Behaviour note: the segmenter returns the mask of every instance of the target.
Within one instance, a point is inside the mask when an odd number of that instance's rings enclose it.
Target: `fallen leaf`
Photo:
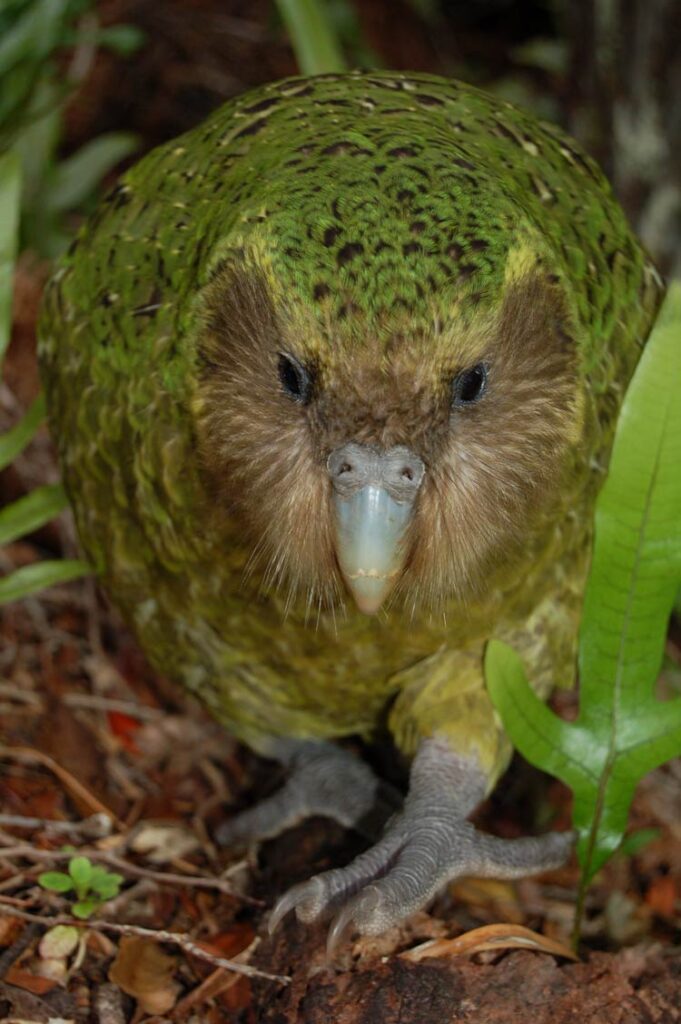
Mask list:
[[[175,1004],[181,987],[172,978],[177,963],[176,958],[163,952],[158,944],[147,939],[135,937],[122,938],[116,957],[109,970],[108,978],[127,994],[137,999],[140,1007],[145,1013],[156,1015],[167,1013]]]
[[[122,712],[113,710],[107,712],[107,717],[110,730],[116,737],[121,744],[127,751],[136,754],[140,752],[134,738],[135,734],[141,727],[141,722],[133,717]]]
[[[35,965],[36,972],[41,978],[49,980],[63,986],[68,981],[68,967],[65,959],[61,958],[41,958]]]
[[[196,836],[187,829],[179,825],[164,825],[153,823],[144,823],[132,838],[129,844],[130,849],[137,853],[144,854],[152,863],[161,864],[174,860],[196,850],[200,845]]]
[[[223,997],[241,981],[249,980],[219,968],[212,972],[197,986],[182,999],[175,1007],[173,1016],[177,1020],[184,1020],[192,1008],[205,1002],[210,999],[214,999],[218,997]]]
[[[23,923],[17,918],[13,918],[9,917],[0,917],[0,946],[4,947],[9,946],[13,943],[17,936],[17,932],[23,927]]]
[[[87,938],[82,931],[75,927],[64,925],[57,925],[50,929],[42,938],[38,947],[39,957],[33,964],[34,970],[42,977],[51,979],[61,984],[66,984],[70,976],[82,961]],[[70,966],[68,962],[69,958],[73,958]]]
[[[515,885],[511,882],[493,879],[466,878],[458,881],[450,886],[450,892],[457,905],[463,904],[472,910],[486,911],[486,917],[502,917],[510,923],[519,924],[524,920],[525,914],[519,901]]]
[[[72,925],[57,925],[48,930],[42,938],[38,947],[41,958],[66,958],[74,952],[81,938],[81,931]]]
[[[8,746],[0,744],[0,757],[20,763],[29,764],[38,763],[49,769],[67,789],[75,804],[90,814],[104,814],[115,823],[117,827],[124,828],[123,823],[76,778],[53,758],[39,750],[23,746]]]
[[[55,1015],[58,1011],[43,999],[17,987],[0,981],[0,1004],[5,1012],[3,1020],[6,1024],[75,1024],[73,1017],[69,1018],[58,1017]],[[60,1006],[61,1013],[72,1011],[73,999],[66,993],[60,993],[66,1007]]]
[[[478,928],[451,939],[436,939],[420,945],[401,954],[401,958],[414,962],[433,957],[470,955],[487,950],[512,949],[528,949],[563,957],[576,961],[578,957],[569,947],[556,940],[548,938],[532,930],[516,924],[493,924]]]
[[[678,897],[676,881],[672,875],[662,875],[653,879],[645,894],[645,903],[659,916],[667,918],[674,918]]]
[[[210,937],[196,943],[209,952],[227,958],[232,957],[244,950],[253,940],[255,934],[252,926],[244,922],[235,922],[229,930]]]
[[[55,979],[46,977],[28,972],[13,964],[5,974],[5,981],[34,995],[39,996],[44,995],[53,989],[59,982]]]
[[[252,986],[249,978],[236,976],[234,983],[226,987],[222,992],[216,993],[216,996],[224,1006],[233,1012],[242,1011],[252,1004]]]

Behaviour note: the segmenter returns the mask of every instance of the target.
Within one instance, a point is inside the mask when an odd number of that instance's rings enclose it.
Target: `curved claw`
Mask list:
[[[306,923],[314,921],[322,912],[324,908],[324,888],[320,876],[315,876],[307,881],[294,886],[285,893],[276,903],[270,915],[268,923],[268,933],[272,935],[283,919],[290,911],[295,909],[298,919]]]
[[[326,951],[328,960],[333,959],[338,948],[356,929],[356,916],[369,917],[375,910],[380,900],[380,893],[375,886],[369,885],[346,904],[331,924],[327,937]]]

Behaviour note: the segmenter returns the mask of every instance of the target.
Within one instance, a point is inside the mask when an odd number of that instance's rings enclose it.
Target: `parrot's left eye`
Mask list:
[[[452,385],[452,407],[458,407],[472,405],[479,401],[486,389],[487,385],[488,370],[485,363],[481,363],[459,373],[454,379]]]
[[[286,353],[279,353],[278,362],[278,372],[281,385],[288,397],[300,404],[307,404],[310,400],[312,389],[312,379],[308,372],[297,359]]]

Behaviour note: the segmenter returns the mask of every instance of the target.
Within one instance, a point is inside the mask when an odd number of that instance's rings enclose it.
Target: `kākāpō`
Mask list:
[[[153,151],[125,174],[81,232],[46,290],[40,352],[52,426],[83,549],[155,666],[194,694],[241,740],[291,769],[285,787],[223,828],[224,842],[268,837],[314,813],[351,826],[369,812],[378,790],[373,772],[332,738],[370,734],[386,721],[397,748],[411,760],[409,795],[379,841],[347,867],[326,872],[291,890],[274,910],[274,922],[293,907],[304,922],[334,911],[333,939],[348,927],[375,934],[424,905],[446,881],[465,874],[511,878],[561,863],[570,849],[569,833],[506,841],[476,831],[466,818],[493,786],[512,752],[484,688],[483,651],[492,635],[516,646],[539,693],[571,681],[582,592],[589,558],[594,499],[606,469],[618,407],[654,318],[661,292],[659,278],[632,234],[600,170],[562,131],[469,86],[425,74],[353,73],[275,82],[228,103],[195,130]]]

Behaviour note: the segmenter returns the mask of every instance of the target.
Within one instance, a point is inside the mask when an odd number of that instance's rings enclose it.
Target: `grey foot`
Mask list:
[[[273,750],[274,756],[286,764],[290,773],[282,788],[266,799],[221,825],[216,834],[217,841],[223,845],[245,844],[271,838],[313,816],[330,817],[345,827],[355,827],[375,838],[377,829],[372,826],[374,817],[383,825],[390,811],[381,806],[386,802],[382,786],[379,794],[379,782],[367,765],[349,752],[330,743],[322,742],[278,740]]]
[[[366,935],[379,934],[425,906],[445,884],[461,876],[516,878],[560,866],[568,857],[574,841],[574,833],[553,833],[540,837],[506,841],[477,831],[465,818],[484,797],[486,780],[475,761],[458,757],[439,740],[423,741],[412,767],[410,790],[402,813],[394,817],[380,841],[345,868],[328,871],[292,888],[275,906],[270,919],[270,932],[294,908],[300,921],[309,922],[337,913],[329,933],[328,947],[330,954],[348,932],[356,931]]]

